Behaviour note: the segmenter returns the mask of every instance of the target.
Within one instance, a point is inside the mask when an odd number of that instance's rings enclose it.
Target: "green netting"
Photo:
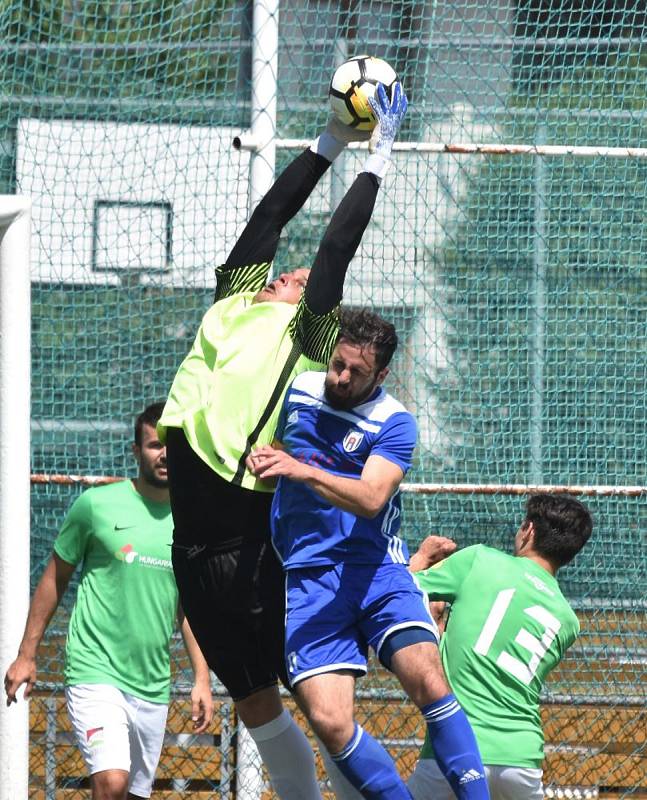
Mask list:
[[[131,419],[146,403],[162,398],[211,298],[213,265],[230,248],[247,215],[249,156],[231,149],[233,134],[250,127],[253,4],[221,0],[4,0],[0,6],[0,191],[31,193],[34,202],[32,448],[34,473],[129,474]],[[351,270],[347,299],[370,304],[395,321],[402,341],[390,385],[420,420],[420,445],[411,480],[438,482],[644,485],[647,472],[647,232],[647,159],[400,154],[381,192],[377,212]],[[505,0],[302,2],[280,2],[277,137],[309,137],[325,122],[327,82],[343,54],[373,53],[389,60],[403,78],[412,105],[401,139],[419,141],[644,146],[647,115],[647,13],[641,0]],[[562,579],[584,622],[581,640],[547,690],[547,700],[568,696],[577,703],[609,701],[618,718],[645,698],[645,498],[594,498],[595,539]],[[408,496],[405,523],[412,545],[429,531],[453,535],[461,545],[481,541],[508,548],[523,506],[517,496]],[[583,746],[564,744],[562,761],[546,773],[554,784],[592,786],[623,796],[644,792],[644,740],[620,728],[605,742],[579,735]],[[277,262],[283,268],[309,264],[331,210],[361,164],[361,155],[350,154],[324,182],[283,240]],[[32,565],[37,580],[63,514],[79,488],[44,486],[33,488]],[[42,666],[54,689],[60,680],[60,631],[65,631],[65,608]],[[51,786],[34,737],[34,786]],[[197,768],[189,777],[194,788],[215,787]],[[380,678],[369,684],[388,703],[389,683]],[[278,150],[277,169],[295,153]],[[180,661],[176,689],[189,679]]]

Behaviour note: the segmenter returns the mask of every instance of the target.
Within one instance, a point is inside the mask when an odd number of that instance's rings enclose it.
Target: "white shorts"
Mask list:
[[[485,769],[491,800],[543,800],[542,769],[493,765],[485,765]],[[415,800],[425,800],[430,797],[436,800],[455,800],[455,795],[442,773],[436,761],[432,759],[420,759],[417,763],[415,769],[408,782],[408,786]]]
[[[154,779],[162,748],[168,710],[168,705],[144,700],[125,693],[113,686],[102,684],[81,684],[66,687],[65,691],[68,711],[81,753],[91,775],[98,772],[111,769],[123,770],[129,773],[128,789],[131,794],[146,798],[150,796]]]

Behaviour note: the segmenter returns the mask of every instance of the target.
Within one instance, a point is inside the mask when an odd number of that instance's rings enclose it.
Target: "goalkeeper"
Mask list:
[[[166,439],[171,504],[174,522],[173,565],[183,608],[208,663],[234,699],[237,712],[256,743],[277,795],[285,800],[320,798],[313,754],[305,736],[283,708],[276,678],[288,685],[284,662],[284,583],[282,570],[270,544],[269,519],[273,490],[246,470],[245,460],[253,447],[271,443],[286,387],[301,371],[325,369],[338,335],[338,310],[347,268],[358,247],[373,210],[380,182],[389,167],[391,148],[408,104],[400,85],[395,84],[391,102],[381,86],[372,105],[378,122],[372,136],[349,128],[332,119],[323,133],[285,169],[258,205],[224,265],[216,269],[217,283],[214,305],[205,313],[192,348],[176,374],[160,424],[160,436]],[[331,219],[310,270],[301,268],[266,283],[282,229],[304,204],[322,176],[349,141],[370,137],[371,154]]]

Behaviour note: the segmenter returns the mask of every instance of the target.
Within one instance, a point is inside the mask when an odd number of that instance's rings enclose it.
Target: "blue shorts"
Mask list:
[[[380,658],[380,649],[392,633],[409,628],[421,628],[430,632],[438,642],[439,636],[437,627],[429,612],[426,597],[403,564],[364,565],[345,564],[287,571],[286,662],[291,685],[317,674],[345,669],[361,674],[366,674],[369,645]]]

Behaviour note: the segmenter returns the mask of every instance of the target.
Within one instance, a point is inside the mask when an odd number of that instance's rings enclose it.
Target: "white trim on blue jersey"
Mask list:
[[[358,427],[371,432],[379,432],[380,426],[369,422],[347,411],[336,409],[326,403],[322,400],[313,398],[305,394],[297,392],[293,392],[287,397],[288,402],[299,403],[320,409],[324,409],[328,413],[347,420],[353,423]]]
[[[416,425],[413,416],[380,386],[368,400],[352,409],[334,409],[325,400],[325,372],[305,372],[296,378],[287,392],[282,409],[276,436],[293,457],[342,477],[358,479],[369,456],[379,455],[400,467],[405,474],[409,468],[416,440]],[[305,484],[281,477],[275,494],[272,509],[272,534],[274,547],[286,568],[344,563],[373,564],[389,563],[408,564],[408,553],[405,542],[398,536],[401,517],[400,494],[397,490],[374,519],[368,519],[334,507]]]

